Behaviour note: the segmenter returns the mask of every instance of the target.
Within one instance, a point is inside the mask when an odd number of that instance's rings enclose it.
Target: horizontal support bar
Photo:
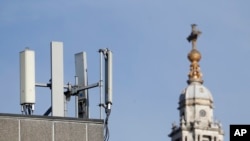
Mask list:
[[[40,87],[51,87],[51,84],[49,83],[35,83],[35,86]],[[70,85],[64,85],[64,87],[66,90],[69,86]]]
[[[73,90],[72,95],[76,95],[78,92],[89,89],[100,86],[100,84],[98,81],[97,83],[91,84],[87,86],[80,86],[80,87],[76,85],[72,86],[68,84],[69,85],[64,85],[64,89],[69,89],[69,87],[72,87],[72,92]],[[49,83],[35,83],[35,86],[38,87],[47,87],[51,88],[51,84]]]
[[[40,87],[51,87],[51,84],[49,83],[35,83],[35,86]]]
[[[87,86],[83,86],[78,88],[77,92],[81,91],[92,88],[97,87],[99,86],[99,82],[97,83],[91,84]]]
[[[87,86],[79,86],[81,87],[73,86],[72,88],[73,92],[72,90],[72,95],[76,95],[81,91],[89,89],[96,87],[97,87],[101,84],[98,82],[97,83],[91,84]]]

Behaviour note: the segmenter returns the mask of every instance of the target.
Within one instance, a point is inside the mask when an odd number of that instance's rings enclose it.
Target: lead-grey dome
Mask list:
[[[213,99],[211,93],[207,88],[200,83],[198,82],[192,82],[192,83],[188,85],[188,87],[184,89],[180,96],[180,101],[187,99],[203,99],[210,100],[212,103]]]

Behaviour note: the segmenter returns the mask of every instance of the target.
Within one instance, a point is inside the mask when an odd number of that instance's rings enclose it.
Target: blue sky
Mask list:
[[[88,59],[89,83],[96,83],[99,78],[99,58],[98,49],[107,47],[113,51],[114,99],[113,108],[110,120],[110,130],[111,134],[110,141],[135,141],[139,140],[150,141],[155,140],[159,141],[170,140],[167,135],[171,132],[171,122],[179,122],[177,107],[179,94],[186,86],[187,75],[189,71],[189,63],[187,59],[187,54],[192,46],[185,40],[190,32],[190,24],[196,23],[203,33],[198,41],[198,47],[203,56],[200,64],[203,74],[204,84],[213,94],[215,110],[214,114],[216,119],[221,121],[225,132],[225,141],[229,141],[229,124],[249,124],[250,114],[249,110],[250,86],[250,63],[250,25],[249,8],[250,2],[245,0],[239,1],[230,0],[208,1],[191,0],[187,1],[149,0],[98,0],[52,1],[46,0],[34,2],[30,0],[15,2],[2,0],[0,7],[0,45],[1,49],[0,70],[0,85],[1,89],[0,108],[0,113],[20,113],[19,97],[19,52],[28,47],[36,52],[36,82],[47,82],[50,78],[50,58],[49,45],[51,41],[64,41],[64,81],[74,83],[74,54],[83,51],[87,51]],[[35,114],[42,115],[50,105],[50,90],[42,88],[37,88]],[[99,118],[98,103],[98,89],[90,90],[91,98],[91,118]],[[74,116],[74,100],[69,101],[69,116]]]

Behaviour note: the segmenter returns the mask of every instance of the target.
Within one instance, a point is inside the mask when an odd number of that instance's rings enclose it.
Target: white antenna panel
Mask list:
[[[20,100],[20,104],[34,104],[35,102],[35,53],[33,50],[25,49],[24,51],[20,52],[20,95],[21,99]]]
[[[87,65],[86,52],[82,52],[75,54],[75,72],[77,78],[78,76],[78,85],[81,86],[86,86],[88,85],[87,82],[88,81],[87,76]],[[88,91],[86,90],[84,90],[83,93],[82,92],[79,96],[79,99],[86,98]]]
[[[112,83],[113,85],[112,78],[112,53],[109,49],[106,54],[105,67],[105,100],[106,104],[112,104],[112,86],[113,88]]]
[[[63,54],[63,42],[52,41],[50,44],[51,54],[51,90],[52,116],[61,116],[61,117],[65,116],[64,109],[64,79]]]

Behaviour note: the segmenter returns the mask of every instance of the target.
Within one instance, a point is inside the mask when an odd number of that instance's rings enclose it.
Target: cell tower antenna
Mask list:
[[[35,52],[32,50],[26,48],[24,51],[20,52],[20,100],[22,114],[23,113],[27,115],[32,115],[34,111],[35,99]]]
[[[107,109],[111,109],[112,102],[113,88],[113,83],[112,80],[113,82],[112,78],[113,80],[112,72],[112,53],[111,51],[107,49],[105,61],[105,104],[107,105]]]

